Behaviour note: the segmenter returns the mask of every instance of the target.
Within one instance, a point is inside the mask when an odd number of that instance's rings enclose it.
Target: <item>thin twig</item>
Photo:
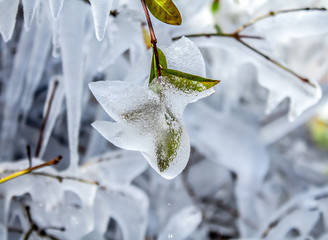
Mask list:
[[[56,90],[58,86],[59,82],[57,80],[54,82],[54,86],[48,103],[41,127],[39,136],[37,146],[35,153],[35,156],[36,158],[40,156],[39,155],[41,149],[43,138],[44,132],[47,122],[51,108],[52,104],[55,94]]]
[[[32,167],[26,168],[26,169],[15,172],[3,178],[0,178],[0,184],[1,184],[8,181],[21,176],[32,172],[38,169],[49,166],[54,165],[59,163],[62,157],[60,156],[57,157],[45,163]]]
[[[251,46],[239,38],[237,36],[236,40],[243,45],[261,56],[267,60],[271,62],[280,68],[293,75],[299,79],[303,82],[308,84],[313,87],[316,88],[316,87],[310,80],[306,78],[301,76],[292,70],[275,60]]]
[[[251,20],[247,23],[238,28],[238,29],[233,33],[238,34],[245,29],[251,26],[257,22],[266,18],[276,16],[276,15],[285,13],[301,11],[327,11],[327,9],[323,8],[298,8],[296,9],[288,9],[275,11],[271,11],[268,13],[255,18]]]
[[[33,167],[32,166],[32,162],[31,151],[30,145],[27,145],[26,147],[28,162],[29,160],[29,168]]]
[[[148,25],[150,33],[151,41],[155,57],[156,66],[157,72],[157,76],[161,76],[160,64],[159,59],[157,47],[157,41],[153,28],[150,17],[145,1],[146,0],[141,0],[142,6],[143,7],[146,18]]]
[[[236,38],[236,34],[232,33],[203,33],[201,34],[196,34],[184,35],[185,38],[186,37],[190,38],[195,37],[225,37]],[[237,36],[241,38],[258,39],[260,40],[264,38],[263,37],[250,35],[243,35],[241,34]],[[183,37],[183,36],[179,36],[172,38],[173,41],[177,40]]]

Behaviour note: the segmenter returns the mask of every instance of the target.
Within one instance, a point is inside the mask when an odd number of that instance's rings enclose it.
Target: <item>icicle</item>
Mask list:
[[[1,142],[1,153],[4,158],[10,157],[12,148],[14,146],[11,142],[16,134],[17,126],[17,119],[20,108],[20,104],[21,96],[24,86],[25,75],[27,69],[28,63],[25,59],[29,59],[32,51],[31,45],[33,44],[35,28],[33,24],[30,33],[22,30],[18,46],[17,52],[15,57],[14,64],[9,81],[7,85],[5,100],[6,104],[4,113],[4,117],[2,125]]]
[[[65,1],[62,10],[60,22],[60,41],[62,57],[62,61],[64,76],[64,83],[67,107],[68,126],[70,154],[70,168],[75,168],[78,164],[78,141],[81,112],[81,102],[83,86],[83,53],[82,46],[84,35],[85,24],[86,18],[89,8],[82,0],[70,0],[69,1]],[[74,9],[74,11],[70,10]]]
[[[53,46],[52,51],[52,55],[55,59],[56,58],[60,55],[60,49],[59,38],[59,34],[58,25],[59,27],[58,21],[53,21],[52,28],[52,44]]]
[[[45,106],[43,115],[45,114],[46,108],[48,105],[51,94],[53,92],[54,84],[56,80],[59,82],[52,102],[52,106],[49,113],[48,120],[44,133],[44,136],[40,153],[40,155],[41,159],[45,151],[52,131],[54,127],[56,121],[60,113],[64,96],[64,91],[63,80],[61,76],[54,76],[50,81],[50,82],[48,90],[47,98]]]
[[[27,71],[27,77],[23,95],[23,101],[22,110],[25,117],[30,108],[32,103],[33,97],[34,92],[38,85],[41,79],[44,68],[46,63],[46,59],[49,53],[50,45],[51,31],[49,27],[49,22],[46,15],[48,13],[45,11],[43,11],[43,18],[40,26],[37,30],[35,35],[34,42],[30,59]]]
[[[93,17],[94,21],[95,29],[96,36],[99,41],[102,41],[104,38],[110,10],[111,6],[112,6],[113,0],[90,0]]]
[[[19,0],[5,0],[1,2],[0,3],[0,32],[3,38],[4,42],[7,42],[12,36],[16,20],[16,16],[19,2]]]
[[[53,17],[56,19],[58,18],[61,12],[63,6],[64,0],[49,0],[50,9]]]
[[[30,30],[31,24],[33,20],[36,11],[37,5],[38,7],[39,0],[22,0],[23,7],[24,13],[24,26],[26,31]]]

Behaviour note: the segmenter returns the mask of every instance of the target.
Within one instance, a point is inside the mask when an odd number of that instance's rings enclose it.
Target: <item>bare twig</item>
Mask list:
[[[32,167],[26,168],[26,169],[14,172],[9,175],[5,177],[0,179],[0,184],[1,184],[8,181],[21,176],[32,172],[38,169],[49,166],[54,165],[60,162],[60,161],[62,157],[60,156],[57,157],[45,163]]]
[[[56,90],[58,86],[59,82],[57,80],[54,82],[54,86],[50,97],[49,100],[43,120],[41,127],[39,136],[37,146],[35,153],[35,157],[39,157],[39,154],[41,149],[43,138],[44,132],[47,122],[51,108],[52,103],[55,95]]]
[[[28,162],[29,160],[29,168],[33,167],[32,166],[32,162],[31,151],[30,145],[27,145],[26,147]]]

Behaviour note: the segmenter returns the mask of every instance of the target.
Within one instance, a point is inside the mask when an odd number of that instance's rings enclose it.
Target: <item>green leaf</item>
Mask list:
[[[215,14],[219,11],[220,7],[220,0],[214,0],[212,4],[211,9],[212,13]]]
[[[179,25],[182,23],[182,19],[179,11],[175,5],[172,0],[145,0],[147,6],[150,11],[153,15],[155,17],[161,21],[168,24],[175,25]]]
[[[156,62],[155,58],[155,54],[153,52],[153,57],[152,62],[150,75],[149,79],[149,83],[151,83],[153,79],[158,77],[157,74]],[[166,58],[163,52],[158,48],[157,49],[158,55],[161,68],[167,68],[167,65]]]
[[[181,144],[181,140],[182,130],[181,125],[179,122],[167,108],[166,111],[165,118],[167,125],[168,123],[169,130],[163,134],[161,141],[158,141],[156,148],[157,164],[160,171],[161,172],[165,171],[170,165],[170,164],[175,158],[179,149]]]
[[[214,25],[216,26],[214,26],[218,34],[224,33],[223,32],[221,28],[220,25],[216,24]]]
[[[165,78],[164,79],[174,86],[179,90],[183,92],[188,93],[198,91],[196,92],[201,92],[210,88],[214,86],[220,82],[219,80],[215,80],[209,79],[194,75],[170,69],[162,69],[162,74]]]

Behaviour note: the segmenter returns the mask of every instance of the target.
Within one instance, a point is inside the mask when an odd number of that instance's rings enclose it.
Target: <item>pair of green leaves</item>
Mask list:
[[[194,92],[201,92],[210,88],[214,86],[221,81],[217,80],[214,80],[186,73],[180,71],[167,68],[166,58],[163,52],[159,48],[157,49],[158,53],[159,63],[162,76],[165,77],[165,80],[172,85],[177,89],[185,93]],[[149,82],[150,84],[153,80],[153,79],[158,77],[157,74],[156,59],[153,53],[153,58],[150,75]]]
[[[154,17],[155,17],[159,20],[165,23],[173,25],[180,25],[182,22],[181,14],[175,5],[172,0],[145,0],[147,6],[150,11]]]

